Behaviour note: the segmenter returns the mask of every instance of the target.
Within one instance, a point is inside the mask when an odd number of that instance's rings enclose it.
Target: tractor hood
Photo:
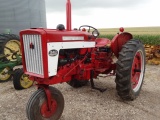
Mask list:
[[[63,30],[51,29],[37,28],[33,28],[31,29],[27,29],[20,32],[20,34],[21,36],[25,34],[36,34],[41,35],[46,37],[47,42],[63,42],[61,41],[65,42],[66,40],[66,42],[71,41],[89,41],[91,40],[92,41],[96,39],[92,37],[92,34],[88,33],[89,32],[75,30],[71,31]]]

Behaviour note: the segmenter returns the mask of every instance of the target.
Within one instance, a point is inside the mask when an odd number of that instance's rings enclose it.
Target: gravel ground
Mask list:
[[[78,89],[71,88],[70,86],[65,83],[56,85],[53,85],[60,90],[64,96],[65,100],[65,107],[62,115],[60,120],[135,120],[160,120],[160,116],[159,112],[160,108],[160,80],[159,76],[160,72],[160,66],[146,65],[146,72],[143,86],[140,95],[136,100],[128,102],[122,101],[117,95],[114,81],[115,77],[100,78],[95,81],[96,86],[107,88],[108,89],[104,93],[100,93],[100,92],[96,90],[92,90],[89,85]],[[34,86],[28,89],[23,90],[19,91],[15,90],[11,81],[4,83],[0,83],[0,120],[27,120],[25,110],[26,104],[30,96],[36,89]]]

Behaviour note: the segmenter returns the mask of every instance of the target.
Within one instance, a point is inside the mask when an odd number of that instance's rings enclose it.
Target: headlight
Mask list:
[[[98,37],[99,35],[99,34],[98,30],[94,30],[92,33],[92,34],[94,37]]]

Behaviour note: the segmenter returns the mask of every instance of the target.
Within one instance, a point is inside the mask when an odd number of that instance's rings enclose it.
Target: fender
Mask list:
[[[119,54],[120,50],[121,52],[122,47],[125,43],[133,38],[132,34],[131,34],[127,32],[124,32],[120,33],[119,35],[119,33],[115,36],[114,37],[111,42],[111,49],[117,58],[118,58]]]
[[[104,47],[108,45],[110,46],[111,42],[112,41],[106,38],[97,38],[95,42],[96,42],[96,46],[94,47]]]

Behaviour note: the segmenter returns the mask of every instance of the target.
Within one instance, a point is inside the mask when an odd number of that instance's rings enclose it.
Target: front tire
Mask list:
[[[27,104],[26,111],[28,120],[58,120],[60,117],[63,111],[64,107],[64,99],[62,93],[57,89],[53,87],[49,87],[49,89],[51,93],[51,107],[52,105],[51,111],[48,111],[47,106],[48,104],[47,103],[45,91],[43,89],[39,89],[32,95]]]
[[[22,68],[20,69],[16,69],[14,73],[13,80],[13,84],[15,89],[18,90],[26,89],[32,86],[33,85],[33,81],[29,79],[29,75],[24,74],[24,72]]]
[[[13,71],[8,67],[4,68],[0,73],[0,84],[2,82],[6,82],[10,80],[11,80],[12,76],[9,72],[9,71]]]
[[[142,85],[144,77],[145,69],[145,53],[144,48],[142,44],[139,40],[133,40],[133,39],[129,41],[124,45],[123,46],[121,52],[119,53],[119,57],[117,62],[116,71],[116,78],[115,83],[116,81],[116,87],[118,94],[122,99],[127,100],[133,100],[139,95]]]

